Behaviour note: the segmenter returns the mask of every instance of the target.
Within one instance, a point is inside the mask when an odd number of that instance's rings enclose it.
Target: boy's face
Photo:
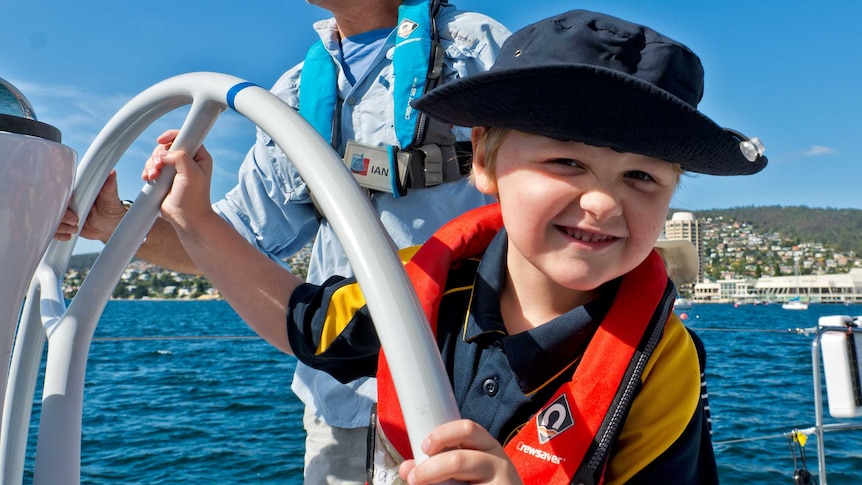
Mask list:
[[[476,186],[483,192],[498,195],[509,240],[507,261],[510,278],[516,283],[522,281],[554,293],[570,290],[589,291],[630,271],[643,261],[652,249],[663,228],[670,201],[680,178],[673,165],[659,159],[573,142],[565,142],[541,136],[511,131],[498,149],[494,173],[487,169],[483,146],[475,146],[474,173]]]

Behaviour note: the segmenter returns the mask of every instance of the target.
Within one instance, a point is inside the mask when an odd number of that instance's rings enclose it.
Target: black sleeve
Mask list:
[[[334,292],[345,285],[354,284],[356,280],[335,276],[330,278],[321,286],[306,284],[300,286],[292,293],[287,312],[287,331],[289,343],[294,354],[300,361],[309,366],[327,372],[342,383],[350,382],[361,377],[370,377],[376,375],[380,344],[366,305],[356,312],[335,339],[326,349],[318,350],[325,325],[337,322],[326,322],[325,317],[330,300]]]
[[[682,435],[666,450],[658,458],[638,472],[627,484],[641,484],[710,485],[719,483],[717,468],[709,431],[702,405],[699,405]]]

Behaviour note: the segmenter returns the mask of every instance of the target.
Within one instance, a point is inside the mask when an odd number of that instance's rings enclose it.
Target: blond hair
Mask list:
[[[489,127],[485,127],[477,140],[476,145],[484,146],[484,158],[487,169],[490,174],[495,174],[495,165],[497,152],[511,130],[507,128]],[[471,183],[475,183],[473,172],[471,169],[470,178]],[[479,143],[483,141],[485,143]]]

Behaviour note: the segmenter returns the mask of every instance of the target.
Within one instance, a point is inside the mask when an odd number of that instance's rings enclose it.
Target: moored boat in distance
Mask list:
[[[809,303],[803,302],[797,297],[786,302],[782,304],[782,308],[786,310],[808,310]]]
[[[673,306],[674,310],[687,310],[692,309],[694,303],[690,299],[682,297],[677,297],[674,302]]]
[[[794,270],[796,278],[796,285],[797,295],[786,302],[782,304],[782,308],[786,310],[808,310],[808,301],[803,302],[799,296],[800,288],[800,281],[799,262],[798,258],[795,258]]]

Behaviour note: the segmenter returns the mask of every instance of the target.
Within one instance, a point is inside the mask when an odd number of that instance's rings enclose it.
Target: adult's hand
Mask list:
[[[68,207],[53,238],[60,241],[67,241],[80,230],[80,236],[86,239],[97,240],[105,242],[110,238],[126,211],[119,197],[118,192],[117,180],[115,171],[111,171],[96,198],[83,226],[79,228],[80,217]]]

